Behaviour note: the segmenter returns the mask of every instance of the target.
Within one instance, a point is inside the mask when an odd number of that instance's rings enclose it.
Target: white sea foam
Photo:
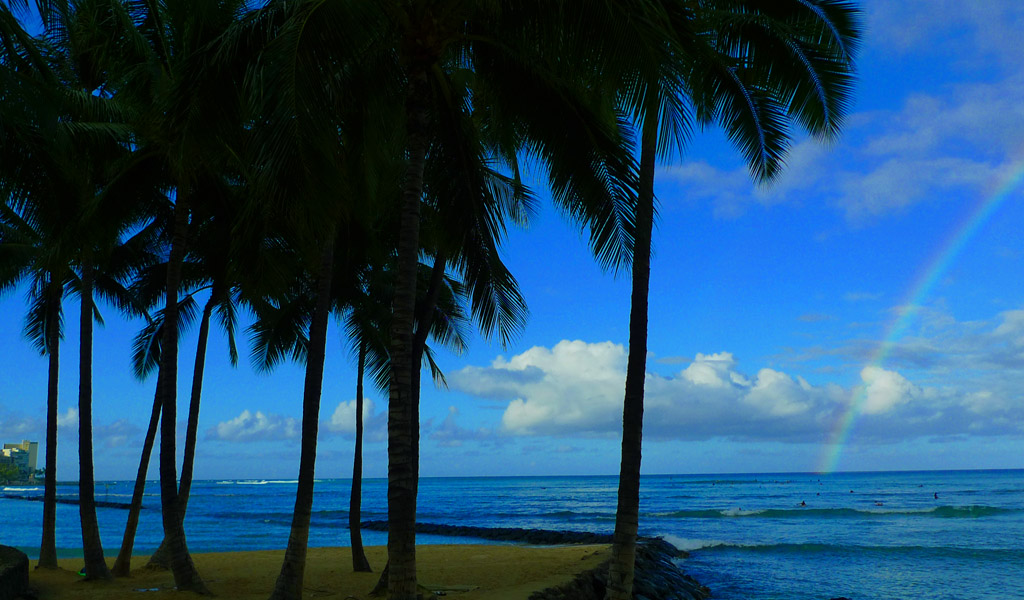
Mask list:
[[[743,516],[749,516],[761,514],[765,512],[765,509],[751,510],[744,510],[738,508],[734,509],[726,509],[719,512],[724,516],[732,517]]]
[[[692,551],[710,547],[725,545],[727,543],[719,540],[692,538],[686,538],[670,534],[658,536],[670,543],[680,550],[687,551]]]
[[[41,487],[4,487],[2,491],[9,492],[14,492],[35,491],[41,491],[44,489]]]

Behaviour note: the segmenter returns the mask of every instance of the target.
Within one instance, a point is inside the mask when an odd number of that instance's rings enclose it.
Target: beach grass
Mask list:
[[[458,600],[524,600],[534,592],[569,581],[577,574],[597,566],[610,555],[607,545],[580,545],[553,547],[509,545],[427,545],[417,547],[417,566],[420,586]],[[58,570],[35,569],[30,575],[30,583],[39,600],[66,599],[136,598],[143,600],[184,597],[175,591],[171,572],[144,568],[148,557],[134,557],[131,577],[106,581],[86,582],[77,574],[83,563],[82,558],[60,559]],[[192,554],[194,561],[211,592],[222,598],[265,600],[273,588],[283,558],[284,550]],[[365,548],[374,573],[352,572],[350,548],[310,548],[306,562],[304,598],[368,599],[386,561],[386,547],[379,546]]]

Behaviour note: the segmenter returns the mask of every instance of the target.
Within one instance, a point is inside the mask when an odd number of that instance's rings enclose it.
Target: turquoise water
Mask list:
[[[692,553],[683,567],[712,590],[714,598],[725,600],[824,599],[841,596],[859,599],[1024,599],[1024,470],[877,473],[717,475],[667,475],[642,479],[641,533],[662,536]],[[616,482],[614,477],[531,477],[523,478],[426,478],[420,484],[419,520],[461,525],[526,527],[611,532],[614,525]],[[268,480],[196,481],[186,523],[190,550],[197,552],[284,548],[287,539],[296,482]],[[348,545],[347,514],[349,480],[325,480],[317,482],[310,540],[312,546]],[[42,503],[0,498],[0,543],[16,546],[34,556],[39,542]],[[158,546],[161,529],[156,481],[149,483],[135,550],[145,554]],[[63,556],[81,555],[77,506],[58,505],[58,546]],[[113,507],[98,510],[104,546],[109,554],[116,554],[127,512]],[[364,481],[363,519],[386,519],[386,481]],[[130,500],[131,482],[104,482],[97,485],[97,499],[123,503]],[[420,543],[482,543],[474,539],[419,536]],[[42,487],[6,487],[0,493],[41,496]],[[385,544],[386,533],[364,531],[364,544]],[[58,487],[60,496],[75,497],[76,484]]]

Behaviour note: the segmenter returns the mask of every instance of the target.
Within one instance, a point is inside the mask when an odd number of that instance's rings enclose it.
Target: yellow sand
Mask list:
[[[431,590],[438,590],[454,600],[525,600],[533,592],[571,580],[574,575],[595,567],[609,555],[607,546],[532,547],[508,545],[447,545],[417,547],[417,564],[420,584]],[[144,569],[147,557],[135,557],[132,576],[107,582],[86,582],[76,573],[83,563],[81,558],[59,560],[60,570],[34,570],[29,578],[40,600],[122,598],[144,600],[186,597],[173,591],[173,578],[169,572]],[[272,590],[283,559],[283,550],[193,554],[196,566],[211,591],[220,598],[265,600]],[[350,548],[314,548],[309,550],[304,581],[304,598],[367,599],[386,561],[386,547],[370,547],[365,550],[375,573],[352,573]]]

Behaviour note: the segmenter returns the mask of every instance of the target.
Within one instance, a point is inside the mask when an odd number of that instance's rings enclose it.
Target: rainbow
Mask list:
[[[1024,181],[1024,160],[1020,160],[1008,171],[1009,175],[1004,177],[993,194],[985,197],[970,210],[968,218],[951,232],[911,286],[896,317],[890,325],[882,342],[865,367],[881,367],[891,353],[897,341],[901,339],[914,320],[917,311],[964,248],[999,208]],[[829,442],[825,444],[818,470],[819,473],[830,473],[836,471],[843,449],[848,442],[857,420],[862,412],[867,396],[867,385],[860,385],[855,389],[851,402],[838,422]]]

